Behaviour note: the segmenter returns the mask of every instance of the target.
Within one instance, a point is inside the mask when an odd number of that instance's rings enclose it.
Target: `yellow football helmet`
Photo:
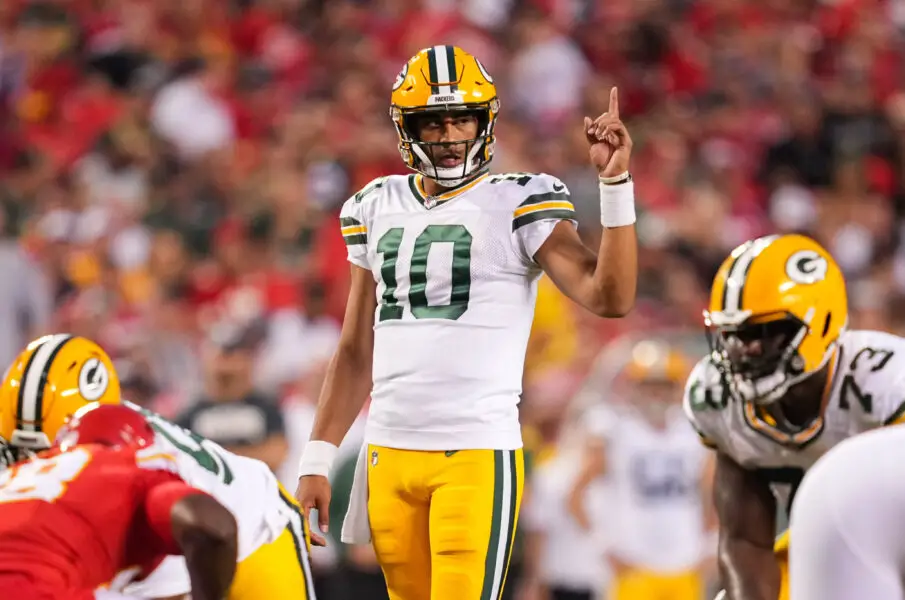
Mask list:
[[[792,386],[821,370],[833,356],[840,336],[847,326],[848,314],[846,287],[842,272],[830,254],[814,240],[801,235],[773,235],[749,241],[735,249],[720,267],[713,283],[708,310],[704,314],[714,361],[721,369],[732,392],[743,401],[761,405],[770,404],[782,398]]]
[[[7,370],[0,388],[0,442],[7,442],[17,450],[38,451],[49,447],[59,430],[76,410],[88,403],[117,404],[121,402],[120,384],[111,359],[97,344],[87,339],[66,334],[57,334],[42,337],[30,343]]]
[[[392,89],[390,113],[399,138],[399,150],[403,160],[408,167],[448,187],[454,187],[487,170],[493,155],[494,141],[494,127],[500,105],[493,79],[476,57],[455,46],[440,45],[421,50],[405,64],[397,77]],[[476,114],[479,123],[477,137],[467,141],[466,159],[462,167],[440,167],[434,163],[434,152],[443,142],[422,142],[418,138],[412,117],[429,112],[445,112],[464,111]]]
[[[639,384],[646,383],[667,383],[684,384],[686,378],[691,370],[691,363],[682,352],[666,343],[648,340],[637,343],[632,350],[630,360],[624,370],[624,375],[628,381]]]

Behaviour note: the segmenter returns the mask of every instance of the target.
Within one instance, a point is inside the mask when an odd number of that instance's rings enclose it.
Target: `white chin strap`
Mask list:
[[[465,166],[449,167],[439,167],[434,164],[420,145],[416,143],[411,146],[412,151],[421,163],[422,168],[417,170],[424,175],[436,181],[439,185],[450,188],[458,186],[467,181],[481,165],[476,159],[484,145],[484,140],[479,138],[474,144],[466,156],[465,161]]]

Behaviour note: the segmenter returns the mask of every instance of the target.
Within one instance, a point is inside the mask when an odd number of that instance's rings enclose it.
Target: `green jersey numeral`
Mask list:
[[[463,225],[429,225],[416,238],[409,271],[410,288],[408,296],[412,314],[416,318],[438,318],[456,320],[466,312],[469,303],[471,283],[471,252],[473,237]],[[399,250],[403,237],[403,228],[391,228],[380,238],[376,251],[384,256],[380,271],[385,287],[381,300],[379,321],[402,319],[403,310],[396,297],[397,286],[396,269]],[[447,305],[429,305],[426,293],[428,280],[427,267],[429,253],[433,243],[453,243],[452,271],[450,300]]]
[[[224,459],[210,444],[204,437],[169,422],[152,412],[142,409],[142,412],[153,429],[181,452],[189,456],[198,463],[200,467],[216,476],[220,477],[224,484],[229,485],[234,480],[234,475]]]

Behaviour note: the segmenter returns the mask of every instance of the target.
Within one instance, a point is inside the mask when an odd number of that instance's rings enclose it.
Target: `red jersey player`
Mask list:
[[[151,571],[167,554],[185,555],[195,600],[222,600],[229,588],[236,568],[236,523],[230,512],[207,494],[189,486],[173,474],[174,460],[153,447],[154,433],[139,413],[121,405],[92,405],[77,413],[58,438],[57,446],[0,474],[0,597],[21,600],[95,600],[95,589],[104,586],[117,587]],[[102,444],[77,445],[79,432],[88,433]]]

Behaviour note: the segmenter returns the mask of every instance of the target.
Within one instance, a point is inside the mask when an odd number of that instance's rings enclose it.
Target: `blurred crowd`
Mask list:
[[[719,262],[735,244],[767,232],[803,231],[823,242],[836,256],[850,283],[851,325],[905,333],[905,313],[893,309],[905,299],[905,0],[0,0],[0,364],[9,362],[31,337],[50,331],[70,331],[99,341],[116,359],[127,395],[200,433],[267,462],[294,488],[294,466],[310,425],[326,360],[337,342],[349,277],[336,215],[343,200],[376,176],[404,172],[387,112],[390,86],[404,61],[420,49],[440,42],[461,45],[487,66],[503,99],[494,171],[551,172],[567,182],[580,216],[580,231],[590,246],[601,233],[594,173],[581,129],[582,117],[604,111],[612,84],[635,142],[633,163],[642,244],[640,294],[636,311],[619,322],[591,319],[542,280],[527,362],[523,416],[526,444],[538,469],[567,455],[560,441],[574,396],[590,397],[582,406],[618,401],[612,388],[593,376],[601,348],[625,333],[700,327],[709,284]],[[374,557],[359,548],[334,548],[317,554],[318,571],[370,575]],[[507,595],[542,598],[535,583],[541,578],[527,552],[517,552]],[[578,535],[565,503],[553,534],[568,542]],[[594,551],[570,562],[601,578]],[[360,422],[346,442],[351,457],[360,441]],[[527,512],[530,524],[557,510]],[[324,591],[324,598],[343,598],[350,591]]]

